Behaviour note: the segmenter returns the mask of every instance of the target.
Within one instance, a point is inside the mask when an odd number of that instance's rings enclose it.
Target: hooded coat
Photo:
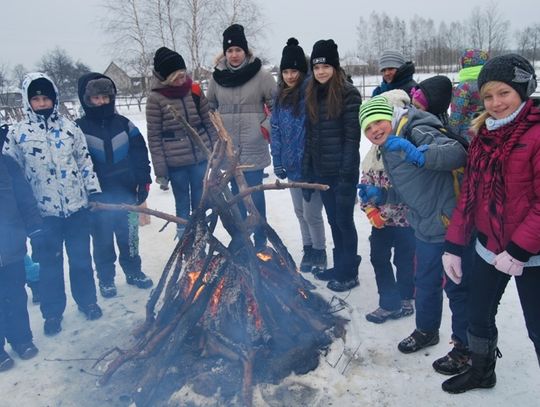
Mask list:
[[[114,107],[116,97],[112,96],[109,104],[96,107],[88,105],[85,100],[86,85],[92,80],[104,78],[111,80],[107,76],[97,73],[88,73],[80,78],[78,84],[79,99],[86,114],[76,121],[85,135],[89,150],[103,193],[102,201],[116,203],[134,203],[136,200],[137,186],[151,183],[150,170],[150,163],[145,141],[139,129],[127,118],[116,113]]]
[[[416,81],[412,78],[415,72],[415,67],[413,63],[409,61],[404,64],[398,68],[392,82],[388,83],[383,80],[379,86],[375,88],[372,94],[372,97],[376,96],[388,91],[397,89],[401,89],[405,91],[409,95],[413,87],[417,85]]]
[[[25,177],[30,184],[42,216],[48,216],[67,217],[83,208],[88,207],[88,195],[101,191],[98,179],[93,169],[93,165],[84,135],[78,126],[72,121],[58,112],[58,91],[51,79],[43,73],[30,73],[24,78],[22,88],[23,103],[26,119],[17,123],[10,129],[3,149],[4,153],[12,157],[22,167]],[[39,77],[50,81],[57,95],[51,115],[47,118],[34,112],[28,98],[28,86]]]
[[[415,231],[415,235],[419,240],[430,243],[441,243],[445,241],[446,228],[456,203],[456,199],[452,170],[456,169],[465,165],[467,156],[464,147],[457,141],[449,138],[439,131],[442,126],[441,122],[433,115],[410,106],[406,110],[396,109],[394,114],[393,127],[396,133],[398,124],[403,117],[407,115],[407,122],[399,132],[398,137],[404,137],[416,146],[427,145],[428,149],[424,151],[425,163],[423,167],[418,167],[405,161],[400,151],[390,152],[383,147],[381,151],[383,162],[393,187],[388,190],[387,203],[393,203],[404,202],[409,208],[407,219]]]

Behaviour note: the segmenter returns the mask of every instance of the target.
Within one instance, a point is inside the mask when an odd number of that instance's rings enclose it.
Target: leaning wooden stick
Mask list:
[[[91,210],[108,210],[119,211],[119,210],[135,212],[142,213],[150,215],[166,220],[166,221],[184,225],[188,223],[188,220],[172,215],[159,211],[139,206],[132,205],[126,204],[110,204],[98,202],[91,202],[90,205]]]

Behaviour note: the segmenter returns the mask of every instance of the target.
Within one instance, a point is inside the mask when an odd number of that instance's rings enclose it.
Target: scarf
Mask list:
[[[153,89],[153,90],[170,99],[181,99],[185,97],[191,89],[192,85],[192,80],[188,75],[185,81],[182,85],[178,86],[171,86],[169,85],[165,87]]]
[[[221,86],[227,88],[240,86],[244,84],[254,77],[259,71],[262,65],[260,58],[255,58],[253,62],[247,64],[233,71],[228,69],[220,70],[216,68],[213,73],[213,77],[216,82]]]
[[[481,180],[487,173],[490,177],[483,183],[482,196],[487,197],[489,204],[488,208],[490,224],[497,244],[497,251],[503,251],[504,221],[503,216],[504,212],[505,194],[504,174],[506,173],[507,161],[512,150],[522,135],[540,120],[540,111],[534,108],[532,100],[528,100],[514,120],[490,132],[484,125],[473,139],[468,150],[469,155],[465,172],[467,176],[463,184],[461,192],[465,201],[464,212],[465,224],[470,224],[475,209],[477,189]]]
[[[461,69],[459,72],[459,82],[470,81],[476,81],[483,66],[481,65],[477,65],[479,66],[474,66]]]

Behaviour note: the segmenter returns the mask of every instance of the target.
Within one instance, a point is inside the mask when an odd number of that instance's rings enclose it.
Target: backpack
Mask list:
[[[461,185],[463,179],[465,167],[460,167],[451,171],[453,180],[453,185],[454,191],[456,198],[456,202],[459,200]],[[470,143],[467,139],[462,136],[456,134],[444,127],[436,127],[437,131],[438,130],[447,137],[457,141],[465,148],[466,152]],[[403,116],[398,124],[396,134],[398,136],[402,129],[408,120],[408,116]],[[444,225],[448,227],[449,219],[445,221],[443,219]]]
[[[196,82],[192,82],[191,91],[193,100],[195,104],[197,111],[200,117],[200,100],[202,91],[199,83]]]

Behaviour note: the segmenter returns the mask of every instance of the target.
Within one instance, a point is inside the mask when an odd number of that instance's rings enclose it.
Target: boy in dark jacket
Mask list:
[[[361,183],[359,195],[363,203],[371,202],[377,205],[402,202],[408,206],[407,220],[414,230],[416,239],[416,271],[415,280],[416,302],[416,328],[411,335],[400,342],[397,348],[404,353],[411,353],[438,343],[442,312],[443,269],[441,258],[447,226],[456,202],[452,171],[464,165],[466,160],[466,151],[460,143],[447,137],[438,130],[443,124],[433,115],[410,106],[406,108],[393,108],[384,96],[377,96],[360,108],[360,120],[362,129],[369,140],[380,147],[381,157],[392,186],[388,189]],[[452,340],[466,344],[467,319],[465,309],[467,297],[467,290],[447,280],[445,288],[452,311]],[[447,374],[457,374],[467,368],[468,355],[464,355],[444,372],[438,371]]]
[[[101,202],[112,203],[143,204],[147,197],[151,181],[149,160],[145,140],[136,126],[127,118],[115,113],[116,86],[110,78],[98,73],[88,73],[80,78],[78,82],[79,99],[86,115],[76,121],[85,135],[94,167],[102,189]],[[114,236],[119,249],[119,262],[126,276],[127,283],[142,288],[150,288],[154,282],[141,271],[141,260],[138,248],[138,216],[126,211],[97,211],[92,214],[93,255],[99,281],[100,292],[103,297],[114,297],[117,292],[114,282],[116,254],[114,246]]]
[[[44,243],[41,227],[42,222],[33,193],[22,172],[17,164],[11,157],[0,154],[0,211],[1,215],[0,220],[0,367],[0,372],[10,369],[14,365],[14,361],[4,350],[5,339],[10,343],[13,350],[18,354],[21,359],[30,359],[37,354],[38,350],[33,343],[27,308],[27,295],[24,287],[25,279],[24,259],[26,251],[26,235],[31,236],[34,246]],[[1,126],[0,131],[0,151],[2,149],[7,131],[7,126]]]

